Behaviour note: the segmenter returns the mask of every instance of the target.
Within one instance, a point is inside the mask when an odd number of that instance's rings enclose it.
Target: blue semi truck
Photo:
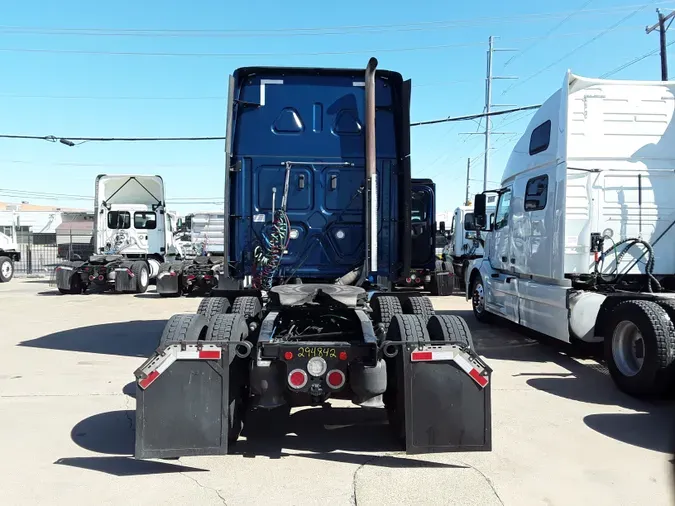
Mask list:
[[[376,70],[377,60],[372,58],[365,69],[250,67],[237,69],[230,78],[226,137],[224,267],[217,291],[202,300],[197,313],[176,315],[169,320],[155,351],[136,372],[136,459],[227,453],[243,430],[248,439],[283,430],[291,408],[299,406],[324,406],[333,399],[347,400],[360,407],[385,410],[394,435],[410,453],[441,451],[490,451],[491,443],[490,367],[476,354],[466,322],[458,316],[436,314],[430,300],[416,291],[391,291],[391,287],[408,274],[414,261],[410,164],[410,83],[394,71]]]

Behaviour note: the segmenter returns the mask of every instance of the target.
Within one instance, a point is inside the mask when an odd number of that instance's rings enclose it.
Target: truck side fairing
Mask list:
[[[253,265],[252,251],[261,241],[261,231],[270,224],[273,210],[281,205],[284,192],[285,164],[291,162],[287,212],[292,228],[290,243],[276,276],[322,279],[338,278],[364,263],[364,201],[363,188],[365,184],[364,85],[364,70],[333,69],[243,68],[235,71],[229,189],[230,263],[235,266],[233,275],[240,279],[252,273]],[[398,72],[376,71],[376,139],[379,222],[378,275],[392,277],[402,257],[401,235],[403,228],[401,197],[410,168],[406,171],[407,100],[404,83]]]

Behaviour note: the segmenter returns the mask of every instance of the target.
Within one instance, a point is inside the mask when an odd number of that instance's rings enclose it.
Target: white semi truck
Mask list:
[[[453,214],[447,242],[442,251],[441,260],[447,264],[451,264],[454,274],[459,281],[462,289],[464,289],[464,281],[466,269],[472,260],[482,257],[484,253],[484,245],[487,232],[477,229],[474,223],[473,205],[465,205],[456,208]],[[494,214],[496,201],[496,195],[488,195],[486,209],[488,217]]]
[[[181,252],[176,246],[173,233],[176,227],[176,215],[165,210],[165,191],[162,177],[155,175],[98,175],[95,184],[95,206],[94,229],[95,253],[86,261],[70,261],[56,268],[56,281],[59,291],[64,294],[83,293],[93,285],[105,289],[112,289],[119,292],[131,292],[142,293],[146,291],[151,280],[157,277],[163,265],[181,258]]]
[[[21,255],[16,239],[15,225],[13,224],[9,229],[9,235],[4,233],[0,233],[0,282],[8,282],[13,278],[15,270],[15,263],[20,261]]]
[[[675,177],[675,82],[620,81],[583,78],[568,72],[562,87],[541,106],[511,154],[499,189],[491,193],[499,196],[494,220],[488,220],[485,212],[486,194],[476,195],[474,215],[477,225],[489,230],[484,257],[473,261],[466,274],[467,298],[471,299],[475,316],[483,322],[497,315],[559,340],[603,343],[608,370],[619,389],[636,396],[660,394],[672,386],[675,351]]]

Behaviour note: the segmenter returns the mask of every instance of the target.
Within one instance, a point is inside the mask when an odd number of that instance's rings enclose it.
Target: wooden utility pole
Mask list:
[[[666,16],[658,9],[656,9],[658,16],[658,22],[651,26],[646,27],[646,33],[648,34],[658,28],[660,36],[660,48],[661,70],[661,81],[668,81],[667,55],[666,42],[666,32],[670,24],[666,27],[665,22],[675,16],[675,10]]]

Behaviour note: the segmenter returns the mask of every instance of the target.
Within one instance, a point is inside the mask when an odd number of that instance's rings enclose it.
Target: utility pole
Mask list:
[[[675,16],[675,10],[666,16],[664,16],[660,9],[656,9],[658,17],[658,22],[651,26],[646,26],[646,33],[648,34],[658,28],[660,36],[660,48],[661,70],[661,81],[668,81],[667,57],[666,40],[666,32],[670,25],[670,23],[667,28],[664,23]]]
[[[470,182],[470,174],[471,158],[467,158],[467,167],[466,184],[466,188],[465,201],[464,205],[468,206],[469,204]]]
[[[491,35],[489,38],[487,57],[487,70],[486,83],[485,106],[486,113],[489,114],[491,109],[492,93],[492,66],[492,59],[494,50],[493,43],[495,38]],[[485,144],[484,167],[484,174],[483,191],[487,191],[487,186],[489,163],[490,135],[491,121],[490,116],[485,116],[485,127],[484,136]]]

